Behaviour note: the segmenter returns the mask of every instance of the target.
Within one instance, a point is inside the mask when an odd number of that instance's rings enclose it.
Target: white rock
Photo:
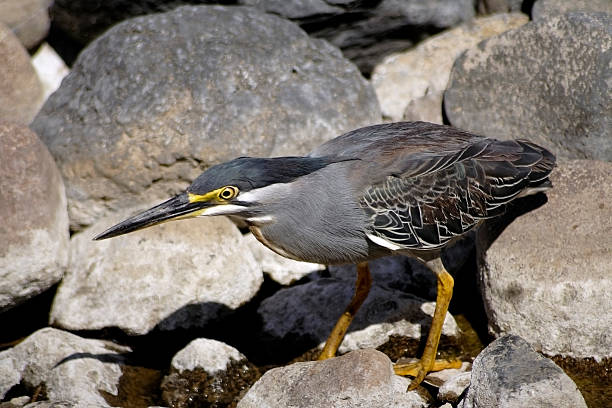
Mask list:
[[[208,374],[213,375],[218,372],[226,370],[227,366],[233,361],[237,361],[246,360],[246,357],[236,349],[222,342],[210,339],[199,338],[192,341],[174,356],[171,363],[172,368],[181,372],[187,370],[193,370],[198,367],[204,369]]]
[[[32,64],[39,78],[43,88],[43,100],[47,100],[48,96],[58,89],[64,77],[69,74],[69,69],[61,58],[49,44],[45,43],[41,45],[32,58]]]
[[[131,334],[145,334],[155,327],[165,330],[200,326],[245,303],[257,292],[263,280],[263,275],[237,228],[227,218],[217,217],[170,222],[123,236],[101,241],[92,241],[93,236],[133,213],[126,211],[117,215],[105,218],[81,233],[74,235],[71,242],[71,264],[52,305],[51,318],[53,324],[69,329],[92,330],[108,327],[118,327]]]

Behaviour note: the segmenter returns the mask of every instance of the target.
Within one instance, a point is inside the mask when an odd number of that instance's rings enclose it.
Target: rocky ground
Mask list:
[[[583,1],[540,0],[418,1],[224,1],[222,6],[199,1],[121,1],[6,0],[0,7],[0,270],[0,408],[74,406],[171,407],[606,407],[612,402],[612,91],[612,4],[609,0]],[[434,307],[435,279],[420,263],[400,256],[372,261],[373,289],[340,348],[340,358],[311,362],[353,292],[354,269],[296,262],[274,254],[227,219],[203,219],[172,223],[99,243],[90,239],[127,215],[178,192],[208,166],[241,155],[264,156],[299,155],[343,132],[370,124],[399,120],[423,120],[449,124],[498,139],[527,138],[550,148],[558,158],[550,192],[519,201],[502,218],[493,220],[446,251],[442,258],[456,281],[455,295],[444,324],[440,355],[465,360],[461,368],[430,374],[418,390],[407,392],[408,379],[393,375],[392,362],[420,354]]]

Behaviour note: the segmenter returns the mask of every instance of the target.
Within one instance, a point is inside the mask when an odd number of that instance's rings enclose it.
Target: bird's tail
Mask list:
[[[538,158],[530,163],[523,163],[529,167],[530,167],[531,171],[527,178],[528,186],[522,191],[518,197],[534,194],[545,191],[553,187],[549,179],[549,175],[556,165],[556,157],[548,150],[527,140],[521,139],[517,141],[523,148],[527,154],[524,157]]]

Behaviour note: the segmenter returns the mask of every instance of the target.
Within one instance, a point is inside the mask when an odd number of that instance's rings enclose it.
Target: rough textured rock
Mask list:
[[[538,20],[550,17],[559,16],[568,12],[580,11],[593,12],[605,12],[612,15],[612,2],[609,0],[575,0],[571,1],[561,0],[539,0],[534,3],[531,13],[531,15],[534,20]]]
[[[327,278],[281,290],[262,302],[258,310],[264,324],[263,333],[277,339],[290,339],[323,343],[331,331],[337,319],[349,303],[354,290],[354,284],[341,279]],[[375,282],[366,300],[356,315],[339,349],[339,353],[365,348],[375,348],[385,343],[391,335],[399,335],[419,339],[422,335],[422,326],[428,326],[435,307],[434,302],[428,302],[403,292],[379,286]],[[447,314],[442,333],[447,336],[459,336],[459,330],[451,315]]]
[[[479,242],[480,271],[484,301],[489,320],[489,329],[493,334],[514,333],[529,341],[535,348],[549,355],[558,354],[575,357],[612,357],[612,315],[603,311],[612,310],[612,299],[609,295],[612,285],[612,177],[612,163],[578,160],[560,163],[551,176],[554,188],[547,193],[548,203],[537,209],[514,220],[483,254],[484,249]]]
[[[455,375],[441,385],[438,391],[437,398],[438,400],[447,402],[456,403],[467,388],[470,384],[471,376],[471,372],[464,372]]]
[[[31,63],[29,55],[23,46],[9,28],[0,22],[0,120],[14,122],[27,125],[31,122],[43,103],[43,93],[41,84]]]
[[[43,99],[45,100],[54,92],[58,89],[64,77],[69,73],[69,69],[61,58],[57,54],[53,48],[46,43],[41,45],[32,58],[32,64],[37,73],[43,88]]]
[[[505,139],[522,137],[552,149],[561,158],[589,158],[612,161],[612,105],[610,71],[612,60],[612,15],[601,13],[569,13],[559,17],[540,20],[490,39],[467,51],[456,61],[444,99],[445,112],[451,124],[480,134]]]
[[[51,313],[51,323],[68,329],[91,330],[107,327],[118,327],[131,334],[145,334],[155,327],[164,330],[201,326],[248,301],[257,291],[263,279],[262,273],[242,239],[242,235],[230,221],[222,217],[172,222],[109,240],[93,241],[91,237],[135,211],[125,211],[101,221],[87,230],[73,236],[71,243],[71,262],[54,301]]]
[[[473,363],[471,383],[466,396],[459,404],[458,408],[495,407],[519,408],[526,407],[559,408],[575,408],[586,407],[586,403],[573,381],[557,366],[550,360],[533,351],[529,344],[519,337],[514,335],[506,335],[492,343],[480,353]]]
[[[179,8],[171,12],[135,18],[113,27],[84,50],[58,90],[48,99],[33,125],[54,156],[65,179],[72,228],[78,229],[114,209],[126,207],[145,196],[159,198],[182,188],[208,166],[240,156],[270,156],[303,154],[315,146],[346,131],[380,121],[380,112],[374,92],[352,63],[343,58],[340,51],[321,40],[311,39],[296,24],[251,8],[239,7],[201,6]]]
[[[334,407],[338,408],[377,407],[386,408],[397,407],[412,408],[428,406],[428,401],[415,391],[405,392],[410,380],[394,375],[390,360],[383,354],[374,350],[359,350],[340,357],[322,361],[298,363],[268,371],[247,393],[239,403],[237,408],[269,408],[273,407],[320,408]]]
[[[245,239],[257,262],[261,265],[263,272],[268,274],[273,280],[283,285],[287,285],[304,277],[315,272],[326,269],[325,265],[303,262],[290,259],[277,254],[259,242],[251,233],[245,235]]]
[[[74,403],[100,406],[110,406],[104,398],[102,392],[117,395],[119,381],[122,375],[121,365],[124,361],[122,354],[130,352],[129,348],[117,345],[106,341],[85,339],[63,331],[51,328],[45,328],[34,333],[13,348],[0,353],[0,398],[4,397],[11,388],[19,384],[34,388],[41,384],[45,384],[47,397],[51,403],[67,403],[72,407]]]
[[[60,280],[67,266],[69,245],[68,219],[64,186],[54,161],[44,145],[34,133],[25,126],[0,122],[0,216],[2,220],[0,230],[0,310],[8,309],[31,297],[36,295],[47,289]]]
[[[247,361],[246,357],[234,348],[221,342],[207,339],[196,339],[176,354],[172,361],[171,373],[165,377],[161,384],[163,401],[169,406],[176,407],[209,406],[216,407],[225,407],[238,401],[240,397],[259,377],[258,369]]]
[[[243,4],[249,4],[275,14],[287,17],[301,24],[303,28],[313,36],[325,39],[342,50],[345,56],[355,62],[363,72],[370,73],[374,67],[385,55],[409,48],[428,34],[473,19],[474,9],[472,2],[468,0],[385,0],[373,2],[358,2],[351,0],[329,1],[311,1],[305,2],[301,0],[284,1],[270,0],[238,0]]]
[[[440,102],[438,106],[438,118],[435,123],[441,123],[442,115],[441,94],[446,89],[453,63],[460,54],[485,39],[497,35],[525,24],[529,20],[526,15],[519,13],[512,14],[501,14],[478,18],[425,40],[414,48],[408,51],[386,57],[374,70],[372,76],[372,83],[376,91],[380,103],[383,116],[393,121],[401,120],[407,107],[412,102],[424,96],[435,95]]]
[[[52,0],[2,0],[0,3],[0,23],[4,24],[13,31],[25,48],[30,48],[40,43],[48,33],[50,25],[49,10]]]

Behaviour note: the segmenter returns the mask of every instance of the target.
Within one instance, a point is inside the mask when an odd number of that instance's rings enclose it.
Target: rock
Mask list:
[[[258,310],[264,324],[263,329],[264,333],[272,338],[287,341],[297,341],[323,343],[331,331],[336,321],[350,301],[354,290],[354,284],[340,279],[326,278],[278,291],[272,296],[264,300]],[[403,292],[379,286],[374,282],[368,297],[356,315],[338,351],[342,353],[363,348],[375,348],[387,342],[392,335],[399,335],[420,340],[422,333],[422,326],[429,326],[435,306],[435,302],[428,302]],[[451,315],[447,314],[442,333],[447,336],[459,336],[459,330]]]
[[[477,133],[502,139],[526,138],[549,148],[560,158],[588,158],[612,161],[612,127],[609,122],[612,105],[609,71],[612,55],[609,51],[612,47],[612,16],[607,14],[568,13],[560,17],[539,20],[485,41],[477,47],[469,49],[455,63],[444,101],[446,115],[452,125]]]
[[[373,90],[352,64],[336,49],[323,41],[312,39],[295,24],[250,8],[238,7],[200,6],[179,8],[171,12],[135,18],[116,25],[82,52],[60,88],[48,99],[33,125],[56,159],[67,184],[71,227],[77,230],[115,209],[126,208],[144,197],[161,198],[182,189],[208,166],[240,156],[275,156],[304,154],[317,145],[346,131],[380,121],[379,108]]]
[[[537,209],[514,220],[493,243],[484,255],[485,249],[479,241],[479,273],[490,332],[496,336],[506,333],[518,334],[539,350],[548,355],[561,355],[579,358],[592,357],[598,359],[612,356],[612,314],[604,312],[612,309],[612,300],[609,295],[612,285],[612,221],[610,205],[612,201],[612,163],[577,160],[560,163],[550,177],[554,188],[547,193],[548,203]]]
[[[184,348],[177,353],[173,358],[171,364],[172,369],[180,372],[197,368],[203,368],[207,373],[212,374],[225,370],[233,362],[240,362],[247,358],[236,349],[224,343],[210,339],[199,338],[192,341]]]
[[[435,101],[439,97],[441,103],[441,94],[446,88],[453,63],[460,54],[485,39],[497,35],[525,24],[529,20],[526,15],[519,13],[501,14],[478,18],[425,40],[414,48],[408,51],[386,57],[374,70],[372,76],[372,83],[376,91],[381,107],[383,116],[393,121],[401,120],[410,103],[428,95],[434,95]],[[436,116],[436,123],[441,123],[442,103],[437,106],[439,119]]]
[[[19,39],[25,48],[32,48],[41,42],[46,36],[50,28],[49,8],[53,0],[4,0],[0,2],[0,22],[7,26]]]
[[[290,259],[277,254],[262,244],[250,233],[245,235],[245,239],[256,260],[263,270],[263,272],[268,274],[274,281],[284,285],[288,285],[314,272],[325,270],[325,265],[303,262]]]
[[[528,407],[573,408],[586,407],[586,403],[572,380],[557,366],[550,360],[533,351],[529,344],[518,336],[512,335],[505,335],[492,343],[483,350],[475,360],[473,364],[471,384],[465,397],[457,408],[488,407],[505,407],[509,408]]]
[[[572,1],[558,0],[539,0],[534,3],[531,14],[533,19],[536,20],[544,19],[550,17],[557,17],[569,12],[579,11],[590,12],[604,12],[612,15],[612,2],[609,0],[576,0]]]
[[[477,11],[481,14],[491,14],[511,12],[517,12],[522,11],[527,13],[528,11],[523,9],[530,6],[527,5],[531,2],[530,1],[518,0],[477,0]]]
[[[65,191],[61,177],[53,159],[44,145],[34,133],[24,126],[0,122],[0,217],[2,221],[0,229],[0,311],[6,310],[48,289],[60,280],[68,264],[69,238]]]
[[[154,328],[165,330],[202,326],[247,302],[258,290],[263,280],[263,276],[251,253],[244,245],[240,232],[230,221],[222,217],[168,223],[120,237],[102,241],[91,241],[95,234],[123,219],[133,212],[125,211],[101,221],[83,232],[73,236],[71,243],[71,260],[68,271],[59,288],[51,310],[51,323],[57,326],[77,330],[95,330],[107,327],[118,327],[130,334],[146,334]]]
[[[202,406],[227,406],[238,401],[240,396],[259,378],[259,373],[256,367],[249,362],[244,355],[234,348],[218,341],[200,338],[193,341],[172,358],[171,373],[162,380],[162,398],[168,406],[175,407]]]
[[[43,91],[35,71],[31,64],[29,55],[11,29],[0,23],[0,120],[15,122],[21,124],[28,125],[39,110],[43,102]]]
[[[359,350],[340,357],[322,361],[304,362],[270,370],[251,388],[236,407],[241,408],[295,407],[304,408],[334,407],[338,408],[359,407],[379,407],[383,408],[398,407],[427,407],[429,402],[415,391],[405,392],[410,380],[394,375],[390,360],[383,353],[373,350]]]
[[[21,383],[23,386],[35,388],[44,384],[49,402],[67,403],[73,407],[75,403],[99,406],[110,406],[104,398],[103,393],[118,394],[118,385],[122,374],[123,354],[130,352],[129,348],[117,345],[106,341],[85,339],[63,331],[51,328],[45,328],[35,332],[16,346],[0,353],[0,398],[4,398],[9,390]]]
[[[300,24],[312,36],[325,39],[342,50],[345,56],[355,62],[363,73],[371,73],[376,64],[386,55],[410,48],[420,39],[433,32],[471,20],[474,15],[474,8],[471,0],[432,0],[428,1],[416,0],[385,0],[373,2],[356,2],[351,0],[329,1],[312,1],[306,2],[299,0],[280,2],[276,0],[238,0],[242,4],[252,5],[266,11],[292,19]]]
[[[64,77],[69,73],[69,69],[61,58],[57,54],[53,48],[46,43],[41,45],[32,58],[32,64],[41,82],[43,89],[43,99],[46,100],[49,96],[58,89]]]
[[[438,390],[437,399],[441,401],[447,402],[456,403],[467,388],[470,384],[471,376],[471,372],[462,372],[452,377],[443,384]]]
[[[407,121],[422,121],[440,124],[443,124],[442,110],[443,96],[443,92],[430,93],[426,95],[410,101],[406,107],[403,114],[402,120]]]

